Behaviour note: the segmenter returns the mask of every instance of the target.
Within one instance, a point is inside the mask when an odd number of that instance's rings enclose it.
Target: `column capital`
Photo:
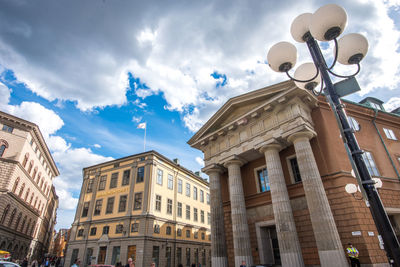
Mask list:
[[[270,143],[272,144],[267,144],[260,147],[259,150],[262,153],[264,153],[269,150],[279,151],[282,150],[283,146],[278,143]]]
[[[225,168],[222,166],[218,164],[215,164],[215,163],[204,167],[204,168],[201,169],[202,172],[207,174],[208,175],[213,172],[221,173],[225,172]]]
[[[297,132],[290,135],[287,139],[289,142],[294,143],[301,139],[305,139],[309,140],[315,136],[316,136],[316,133],[313,131],[300,131],[302,132]]]
[[[226,168],[228,168],[229,165],[239,165],[239,167],[243,166],[246,162],[247,163],[245,160],[240,157],[236,155],[234,155],[228,158],[224,161],[223,166]]]

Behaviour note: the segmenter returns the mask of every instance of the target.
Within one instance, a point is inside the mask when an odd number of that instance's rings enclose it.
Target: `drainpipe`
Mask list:
[[[386,152],[389,159],[393,168],[397,175],[397,177],[400,181],[400,175],[396,168],[396,167],[392,159],[384,141],[381,134],[380,133],[375,121],[377,121],[376,120],[378,113],[378,109],[373,109],[375,110],[375,114],[373,119],[372,122],[378,134]]]

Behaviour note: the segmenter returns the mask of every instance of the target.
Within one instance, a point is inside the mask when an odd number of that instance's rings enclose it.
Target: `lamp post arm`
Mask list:
[[[328,101],[338,120],[339,128],[344,139],[351,153],[350,161],[354,161],[362,183],[361,185],[364,189],[370,204],[370,210],[378,231],[381,236],[382,236],[388,257],[394,261],[392,266],[400,267],[400,246],[378,193],[373,183],[372,180],[362,156],[363,152],[360,148],[356,139],[354,132],[350,126],[342,103],[334,88],[333,84],[329,75],[329,70],[316,40],[311,35],[307,38],[306,42],[312,57],[315,65],[319,69],[322,79],[326,85],[324,92]]]

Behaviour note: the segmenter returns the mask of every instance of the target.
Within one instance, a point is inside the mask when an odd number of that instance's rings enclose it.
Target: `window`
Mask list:
[[[186,248],[186,266],[190,266],[191,262],[191,260],[190,255],[191,257],[190,252],[190,248]]]
[[[210,194],[208,193],[206,193],[206,200],[208,205],[210,205]]]
[[[32,175],[32,178],[34,181],[37,173],[38,167],[35,167]]]
[[[348,118],[348,122],[350,126],[354,131],[358,131],[360,130],[360,126],[357,120],[354,118],[350,116],[346,117]]]
[[[79,229],[77,235],[78,237],[82,237],[84,232],[84,229]]]
[[[159,246],[153,246],[152,259],[155,262],[155,266],[159,266],[159,258],[160,250]]]
[[[98,190],[100,191],[105,189],[106,185],[107,177],[108,176],[104,175],[100,177],[99,188]]]
[[[8,204],[4,210],[2,216],[0,220],[0,224],[4,224],[6,218],[9,210],[10,208],[10,204]]]
[[[197,187],[193,186],[193,199],[196,200],[197,200]]]
[[[207,224],[210,225],[211,217],[210,213],[208,211],[207,216]]]
[[[269,182],[268,173],[266,168],[260,170],[259,171],[258,169],[257,174],[259,184],[260,192],[265,192],[270,190]]]
[[[137,183],[145,181],[144,180],[144,166],[140,167],[137,170],[137,177],[136,181]]]
[[[120,196],[119,207],[118,212],[122,212],[126,211],[126,205],[127,199],[127,195],[122,195],[124,196]]]
[[[136,222],[132,224],[131,228],[131,232],[138,232],[139,228],[139,223]]]
[[[188,205],[186,205],[186,219],[189,220],[190,220],[190,206]]]
[[[178,217],[182,217],[182,204],[183,203],[179,202],[177,204],[177,215]]]
[[[157,181],[156,179],[157,184],[162,185],[163,183],[163,171],[160,169],[158,169],[157,174]]]
[[[177,262],[178,266],[180,264],[182,264],[182,249],[181,247],[177,247]],[[203,265],[205,265],[204,263]]]
[[[201,234],[201,239],[204,240],[205,240],[205,233],[203,231]]]
[[[138,193],[135,193],[134,202],[134,210],[140,210],[142,207],[142,192]]]
[[[189,183],[186,183],[186,196],[190,197],[190,187],[191,187]]]
[[[296,157],[289,159],[290,163],[291,169],[293,176],[294,182],[297,183],[301,182],[302,181],[301,178],[300,170],[299,169],[297,159]]]
[[[25,184],[26,183],[23,183],[20,189],[20,191],[18,195],[20,196],[18,197],[21,197],[24,190]]]
[[[78,258],[79,250],[80,249],[73,249],[71,257],[71,263],[76,262],[74,261]]]
[[[197,239],[198,239],[198,232],[194,232],[194,238]]]
[[[97,231],[97,228],[96,227],[92,227],[90,230],[90,234],[91,236],[95,236]]]
[[[94,212],[94,215],[100,215],[102,206],[102,199],[98,200],[96,200]]]
[[[182,235],[182,229],[177,229],[177,236],[181,237]]]
[[[91,193],[93,189],[93,185],[94,179],[89,179],[88,181],[87,188],[86,192],[89,193]]]
[[[33,160],[31,160],[27,171],[28,171],[29,175],[30,174],[33,167]]]
[[[397,140],[397,139],[393,131],[394,130],[383,128],[384,131],[387,138],[393,140]]]
[[[24,168],[26,167],[29,157],[29,153],[26,153],[22,164]]]
[[[115,197],[110,197],[109,199],[108,197],[106,209],[106,214],[108,214],[113,213],[113,209]]]
[[[200,202],[204,203],[204,191],[202,190],[200,190]]]
[[[26,202],[27,200],[30,192],[30,188],[29,187],[25,195],[25,196],[24,200],[25,199]]]
[[[109,226],[105,226],[104,225],[102,234],[108,234],[109,232]]]
[[[82,213],[81,217],[87,217],[89,208],[89,203],[91,202],[85,202],[82,209]],[[31,200],[32,202],[32,198],[31,196]]]
[[[371,106],[372,107],[376,109],[381,110],[381,106],[378,104],[373,102],[369,102]]]
[[[116,228],[115,233],[118,234],[123,232],[123,225],[122,224],[118,224],[117,226],[116,224]]]
[[[167,185],[169,190],[170,188],[172,191],[173,187],[173,176],[170,174],[168,174],[168,185]]]
[[[111,176],[110,186],[109,188],[111,189],[117,187],[118,177],[118,173],[113,173]]]
[[[186,230],[186,237],[189,238],[191,237],[191,231],[190,230]]]
[[[160,233],[160,225],[156,224],[154,226],[154,233]]]
[[[127,185],[129,184],[130,176],[130,170],[126,170],[123,172],[122,185],[122,186]]]
[[[12,192],[13,190],[13,193],[16,193],[17,188],[20,180],[20,178],[18,177],[15,182],[13,188]]]
[[[5,151],[6,147],[6,145],[2,144],[0,147],[0,157],[2,157]]]
[[[180,179],[178,179],[178,193],[181,193],[182,195],[182,180]]]
[[[167,235],[171,235],[172,230],[171,227],[172,226],[167,226],[166,229],[166,233]]]
[[[380,175],[373,158],[371,153],[370,152],[364,151],[364,153],[362,154],[364,161],[371,176],[378,176]]]
[[[155,210],[157,211],[161,211],[161,197],[160,195],[156,195],[156,203]]]
[[[195,222],[199,221],[198,220],[198,212],[197,208],[194,208],[194,210],[193,217]]]
[[[14,128],[5,124],[4,123],[2,130],[7,132],[12,133]]]
[[[204,223],[205,221],[204,215],[204,211],[202,209],[201,212],[201,223]]]
[[[12,224],[16,213],[16,209],[15,207],[11,214],[10,218],[8,222],[8,226],[9,228]]]
[[[168,214],[172,214],[172,207],[173,203],[172,199],[167,199],[167,212]]]

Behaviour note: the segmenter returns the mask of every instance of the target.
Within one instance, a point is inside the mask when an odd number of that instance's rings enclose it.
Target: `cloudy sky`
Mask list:
[[[273,1],[260,0],[242,1],[186,1],[72,0],[0,0],[0,109],[38,124],[54,157],[61,174],[54,182],[60,201],[57,229],[71,226],[82,180],[82,168],[108,160],[142,152],[144,130],[136,128],[140,122],[147,122],[147,150],[154,149],[170,158],[179,158],[182,165],[194,171],[200,170],[203,165],[201,153],[189,147],[186,142],[194,133],[228,98],[285,80],[284,76],[272,72],[266,64],[266,53],[274,43],[284,40],[293,42],[289,31],[292,20],[302,12],[313,12],[328,1],[297,1],[293,0]],[[345,33],[356,32],[364,34],[369,40],[369,52],[362,64],[361,73],[356,77],[363,91],[348,98],[356,102],[369,95],[384,100],[388,111],[400,106],[400,1],[352,0],[335,2],[344,7],[348,14],[348,23]],[[296,43],[299,54],[298,62],[311,61],[304,45]],[[331,45],[323,44],[325,54],[330,61]],[[346,70],[339,66],[338,72]]]

